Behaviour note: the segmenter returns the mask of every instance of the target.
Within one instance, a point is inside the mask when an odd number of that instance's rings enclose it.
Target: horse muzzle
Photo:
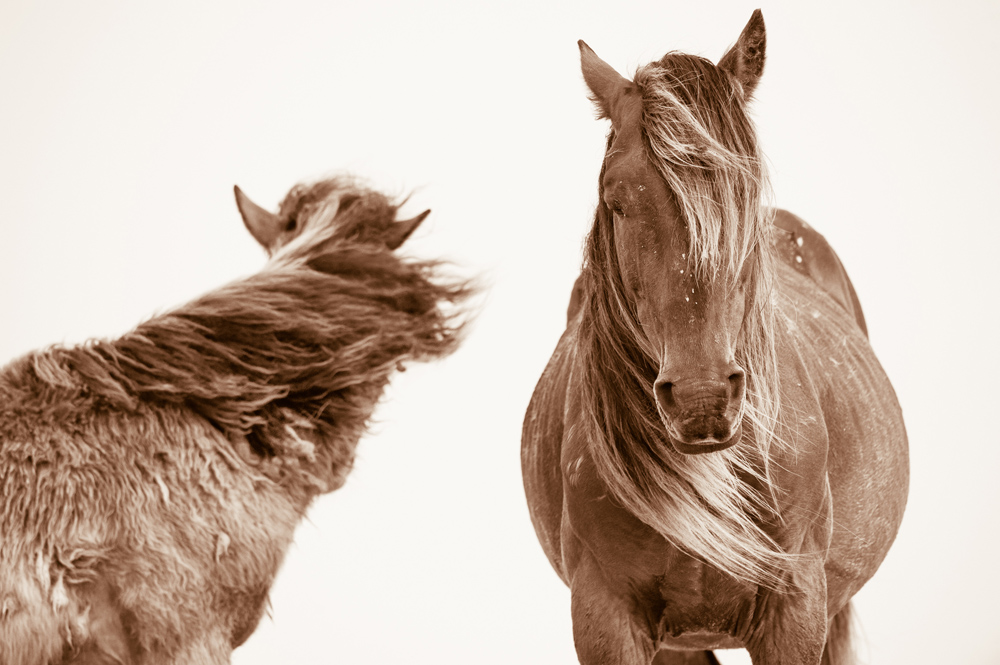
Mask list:
[[[672,447],[678,452],[684,454],[698,454],[716,452],[727,449],[739,442],[742,436],[742,423],[740,422],[729,428],[729,436],[721,439],[714,436],[708,437],[692,437],[677,433],[674,427],[667,425],[667,434]]]
[[[731,374],[726,380],[692,380],[674,383],[658,379],[653,389],[659,413],[671,444],[677,452],[684,454],[697,454],[721,451],[737,443],[742,438],[742,402],[744,398],[744,383],[742,371]]]

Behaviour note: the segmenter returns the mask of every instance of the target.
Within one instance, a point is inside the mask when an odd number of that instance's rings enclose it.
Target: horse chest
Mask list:
[[[642,580],[654,578],[662,566],[662,549],[670,546],[665,539],[617,503],[599,476],[593,461],[580,442],[570,436],[563,449],[561,460],[565,506],[563,529],[598,561],[601,567],[614,573],[613,577],[621,579],[623,584],[633,580]]]
[[[569,459],[564,466],[567,523],[564,527],[564,543],[573,593],[592,597],[595,603],[619,606],[629,620],[649,631],[650,638],[666,646],[682,649],[720,648],[738,645],[732,636],[753,605],[756,588],[742,583],[687,555],[610,499],[589,458],[585,455]]]
[[[734,641],[733,635],[745,621],[754,604],[755,587],[741,583],[676,550],[675,555],[669,559],[666,572],[657,579],[657,591],[662,603],[654,637],[665,646],[677,649],[705,649],[741,646]]]
[[[635,630],[647,634],[652,643],[673,649],[692,650],[742,647],[736,636],[748,625],[754,606],[756,588],[739,582],[687,555],[653,532],[647,537],[628,528],[625,523],[600,524],[603,533],[586,541],[567,539],[563,545],[584,549],[586,553],[566,557],[578,565],[569,575],[572,594],[588,598],[590,603],[615,610],[617,619],[633,626]],[[577,539],[596,534],[583,524],[573,529]]]

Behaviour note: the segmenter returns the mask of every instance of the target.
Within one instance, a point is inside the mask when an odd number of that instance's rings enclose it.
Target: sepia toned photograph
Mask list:
[[[1000,4],[984,0],[837,4],[705,2],[189,2],[153,3],[0,2],[0,187],[4,256],[0,264],[0,665],[262,665],[266,663],[638,665],[998,665],[1000,450],[993,385],[1000,374],[998,232]]]

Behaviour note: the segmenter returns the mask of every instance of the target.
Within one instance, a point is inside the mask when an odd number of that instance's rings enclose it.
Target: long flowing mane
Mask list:
[[[745,315],[735,357],[748,376],[742,442],[724,451],[702,455],[680,455],[669,445],[651,393],[659,367],[648,349],[630,292],[625,288],[617,260],[611,216],[601,197],[586,247],[584,271],[587,300],[580,336],[586,376],[584,402],[593,426],[590,448],[601,474],[619,502],[678,547],[743,580],[773,588],[785,587],[794,557],[784,553],[758,524],[778,519],[769,474],[769,459],[777,420],[779,389],[774,340],[770,214],[763,201],[769,190],[754,131],[739,87],[705,59],[683,54],[671,54],[638,70],[634,80],[642,97],[642,129],[649,157],[671,190],[689,232],[688,265],[697,279],[713,283],[720,296],[742,283],[746,299]]]
[[[468,283],[442,278],[437,262],[404,261],[379,240],[395,222],[397,204],[342,177],[292,189],[282,204],[280,216],[305,225],[300,234],[276,251],[263,270],[145,322],[117,340],[97,340],[74,348],[55,347],[30,354],[15,365],[33,375],[34,392],[57,391],[72,402],[83,400],[103,409],[134,410],[142,403],[173,406],[194,411],[235,442],[245,442],[262,461],[284,456],[302,462],[301,474],[318,491],[333,490],[343,482],[353,458],[353,450],[391,374],[407,361],[440,358],[457,348],[462,326],[457,305],[471,292]],[[290,466],[287,462],[269,467],[284,478]]]

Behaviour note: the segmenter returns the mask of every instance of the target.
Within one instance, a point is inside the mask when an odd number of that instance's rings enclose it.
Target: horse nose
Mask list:
[[[719,442],[729,440],[737,427],[743,399],[745,395],[745,373],[738,367],[731,367],[728,372],[721,372],[713,377],[686,378],[671,380],[670,375],[663,372],[654,384],[654,395],[662,415],[671,434],[687,442],[714,441]]]

